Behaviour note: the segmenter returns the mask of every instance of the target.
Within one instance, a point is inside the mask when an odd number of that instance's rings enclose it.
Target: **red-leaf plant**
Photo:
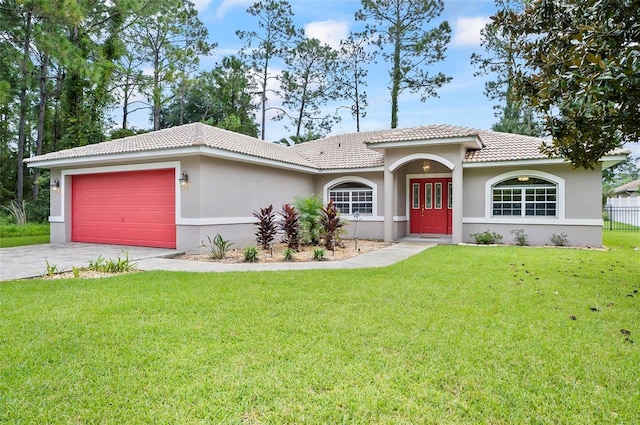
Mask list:
[[[269,249],[269,245],[273,242],[277,233],[277,225],[272,204],[265,208],[260,208],[260,212],[253,212],[253,216],[259,220],[255,224],[258,228],[255,234],[257,244],[261,246],[264,249]]]
[[[325,249],[332,250],[340,243],[340,236],[345,230],[346,222],[341,219],[338,208],[334,205],[332,200],[330,200],[326,207],[322,209],[322,215],[320,219],[320,223],[322,228],[321,232],[323,237]]]
[[[300,235],[300,229],[299,214],[295,207],[286,203],[282,208],[280,215],[279,227],[284,233],[282,238],[282,242],[286,243],[289,248],[297,251],[299,247]]]

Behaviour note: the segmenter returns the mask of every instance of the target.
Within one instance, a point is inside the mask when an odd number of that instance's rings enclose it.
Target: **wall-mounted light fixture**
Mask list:
[[[188,183],[188,175],[186,171],[187,170],[183,170],[179,179],[178,179],[181,185],[184,186]]]
[[[422,166],[423,171],[426,173],[430,171],[431,167],[431,165],[429,161],[428,160],[424,160]]]
[[[529,177],[527,176],[520,176],[516,179],[521,182],[525,182],[529,181]]]
[[[60,189],[60,183],[58,179],[53,179],[51,182],[50,186],[52,190],[57,191]]]

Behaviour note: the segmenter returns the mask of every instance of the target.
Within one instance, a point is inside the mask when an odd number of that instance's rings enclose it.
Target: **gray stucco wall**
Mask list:
[[[322,174],[315,176],[314,187],[314,194],[320,194],[323,199],[323,203],[327,202],[327,193],[323,190],[328,183],[333,182],[337,179],[344,179],[347,181],[354,179],[364,179],[376,185],[376,199],[377,203],[375,213],[371,216],[362,216],[357,223],[351,217],[347,216],[343,217],[348,223],[343,238],[353,238],[355,231],[355,236],[361,239],[384,239],[383,207],[384,203],[384,179],[382,171],[374,171],[372,172],[356,172],[334,173]]]
[[[253,164],[203,157],[191,157],[182,160],[181,165],[189,173],[189,184],[181,188],[180,214],[177,230],[177,249],[192,251],[208,236],[214,237],[218,232],[225,239],[234,242],[236,247],[240,248],[255,244],[255,230],[253,212],[273,204],[274,211],[280,211],[284,204],[293,202],[296,196],[306,196],[313,193],[314,187],[313,175]]]
[[[590,246],[602,246],[601,201],[601,169],[589,170],[575,169],[569,164],[559,164],[555,165],[527,165],[516,167],[464,168],[464,241],[472,242],[471,234],[488,230],[502,234],[504,243],[513,243],[513,236],[510,232],[515,229],[524,229],[532,244],[542,245],[550,243],[550,235],[565,233],[571,245]],[[564,218],[543,217],[534,219],[527,217],[503,217],[502,219],[512,221],[508,223],[500,223],[500,218],[485,217],[487,204],[491,202],[490,193],[487,193],[486,186],[487,181],[504,173],[522,171],[527,174],[526,170],[548,173],[564,180]]]

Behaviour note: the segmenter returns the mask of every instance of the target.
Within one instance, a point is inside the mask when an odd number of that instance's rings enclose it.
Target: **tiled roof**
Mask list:
[[[384,165],[384,158],[382,154],[367,148],[365,142],[382,134],[385,131],[373,131],[369,132],[350,133],[328,137],[321,139],[296,145],[290,148],[308,160],[316,164],[319,169],[337,169],[352,168],[375,167]]]
[[[78,158],[145,151],[149,152],[196,146],[206,146],[227,151],[289,164],[324,170],[377,167],[384,165],[384,155],[368,148],[380,143],[387,143],[467,137],[478,138],[484,148],[467,152],[463,162],[470,163],[539,159],[547,159],[539,150],[544,140],[539,138],[446,125],[433,125],[403,129],[384,130],[336,135],[290,147],[267,142],[248,136],[199,123],[193,123],[180,126],[91,145],[55,152],[26,159],[25,162],[44,161]]]
[[[633,181],[624,185],[619,186],[613,189],[612,192],[616,194],[630,192],[635,191],[640,192],[640,179]]]
[[[477,130],[477,134],[481,141],[484,147],[479,150],[471,150],[466,153],[464,162],[484,162],[538,159],[545,159],[548,157],[540,151],[540,149],[545,140],[544,139],[527,136],[489,131]]]
[[[381,131],[367,142],[369,144],[381,143],[388,142],[400,142],[424,140],[437,139],[442,139],[473,136],[477,136],[479,132],[477,129],[447,125],[431,125],[411,128],[394,129]]]
[[[24,162],[57,160],[126,153],[171,149],[196,146],[206,146],[219,149],[306,167],[316,168],[315,164],[310,162],[291,149],[283,146],[267,142],[248,136],[199,123],[193,123],[128,137],[51,153],[29,158]]]

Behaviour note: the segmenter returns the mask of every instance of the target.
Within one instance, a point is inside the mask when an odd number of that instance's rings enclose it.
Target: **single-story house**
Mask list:
[[[636,180],[612,189],[611,194],[615,197],[623,198],[628,197],[638,197],[640,193],[640,179]]]
[[[506,244],[512,241],[514,229],[523,229],[533,244],[549,244],[551,234],[565,232],[571,245],[601,246],[602,242],[601,170],[626,158],[626,152],[615,152],[601,160],[594,170],[575,169],[561,158],[549,158],[539,152],[542,139],[447,125],[437,125],[336,135],[290,147],[282,146],[199,123],[195,123],[28,158],[28,166],[51,169],[51,242],[79,242],[168,247],[189,251],[196,250],[203,240],[218,233],[238,246],[254,245],[255,219],[251,213],[272,204],[276,210],[296,197],[319,193],[325,202],[332,199],[350,224],[347,237],[352,236],[357,218],[357,237],[395,241],[410,236],[425,237],[449,235],[453,243],[472,241],[471,234],[488,230],[502,234]]]

